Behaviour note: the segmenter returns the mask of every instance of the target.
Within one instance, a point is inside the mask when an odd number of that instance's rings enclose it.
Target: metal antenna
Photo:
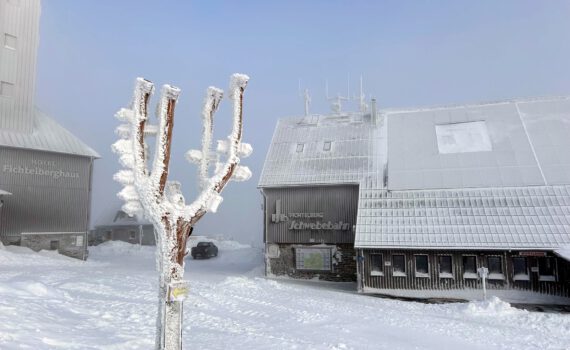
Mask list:
[[[342,101],[347,101],[350,99],[347,97],[341,96],[338,92],[336,97],[331,97],[329,96],[328,87],[328,80],[327,80],[325,85],[326,93],[327,100],[332,101],[331,106],[331,110],[336,114],[340,114],[342,109]]]
[[[306,87],[303,93],[301,93],[301,81],[299,78],[299,82],[298,93],[300,98],[301,96],[304,100],[304,108],[305,116],[308,116],[309,114],[309,109],[311,102],[311,98],[309,94],[309,91]]]
[[[363,79],[361,74],[360,79],[360,91],[359,96],[352,97],[354,98],[352,99],[359,101],[359,110],[361,113],[365,113],[368,109],[368,106],[365,101],[365,95],[363,91]]]

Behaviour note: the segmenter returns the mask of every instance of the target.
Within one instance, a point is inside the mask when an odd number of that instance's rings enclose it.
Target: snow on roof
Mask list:
[[[318,115],[281,119],[277,124],[261,175],[258,187],[270,187],[315,184],[344,184],[349,183],[358,184],[365,176],[378,175],[382,174],[382,167],[385,157],[385,142],[381,142],[383,129],[372,123],[370,115],[354,114],[324,116]]]
[[[75,136],[52,119],[37,109],[35,109],[34,133],[25,133],[4,129],[0,129],[0,146],[19,148],[30,149],[83,156],[98,158],[100,157],[98,153],[85,144]]]
[[[388,120],[388,189],[399,190],[480,187],[525,186],[560,184],[570,184],[570,134],[570,100],[566,98],[515,100],[486,104],[386,112]]]
[[[570,261],[570,245],[569,245],[559,249],[555,250],[554,253],[564,259],[568,261]]]
[[[11,193],[7,191],[0,189],[0,196],[7,195],[11,195]]]
[[[144,225],[151,224],[148,220],[144,219],[139,219],[136,215],[130,216],[120,209],[115,206],[111,207],[99,216],[96,223],[95,222],[95,227],[106,226],[121,226]]]
[[[362,248],[372,247],[383,248],[397,247],[406,248],[508,249],[552,249],[570,244],[570,186],[539,186],[496,188],[393,191],[364,186],[360,187],[355,243],[355,247]]]

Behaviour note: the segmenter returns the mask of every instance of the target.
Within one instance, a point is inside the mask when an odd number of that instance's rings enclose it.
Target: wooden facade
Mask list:
[[[461,294],[457,293],[455,297],[453,291],[464,290],[482,290],[483,282],[476,272],[466,266],[465,257],[475,257],[475,270],[480,267],[486,267],[490,269],[486,284],[486,288],[491,291],[498,290],[531,292],[543,295],[570,298],[570,263],[548,251],[533,252],[523,251],[422,250],[358,249],[358,268],[361,278],[359,286],[359,291],[382,294],[387,290],[392,290],[391,295],[412,296],[419,298],[428,298],[438,293],[426,293],[426,291],[452,291],[446,294],[451,299],[462,299]],[[427,257],[428,264],[427,273],[418,272],[416,268],[416,261],[420,255]],[[451,262],[451,272],[443,272],[440,257],[449,257]],[[394,261],[399,259],[402,255],[405,263],[405,272],[395,266]],[[491,261],[495,262],[500,261],[501,274],[497,273],[489,266]],[[517,269],[519,273],[524,261],[526,274],[522,273],[515,274],[515,260],[518,264]],[[398,293],[405,290],[414,290],[415,293]],[[381,258],[381,270],[377,269]]]

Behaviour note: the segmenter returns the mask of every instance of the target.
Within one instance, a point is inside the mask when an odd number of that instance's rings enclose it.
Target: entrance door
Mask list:
[[[50,250],[58,250],[59,248],[59,241],[57,240],[52,240],[54,241],[50,241]]]

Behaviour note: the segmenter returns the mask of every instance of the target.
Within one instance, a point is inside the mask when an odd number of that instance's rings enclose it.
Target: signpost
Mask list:
[[[483,293],[483,299],[486,300],[486,279],[488,275],[488,268],[484,267],[481,267],[477,269],[477,271],[479,275],[482,279]]]

